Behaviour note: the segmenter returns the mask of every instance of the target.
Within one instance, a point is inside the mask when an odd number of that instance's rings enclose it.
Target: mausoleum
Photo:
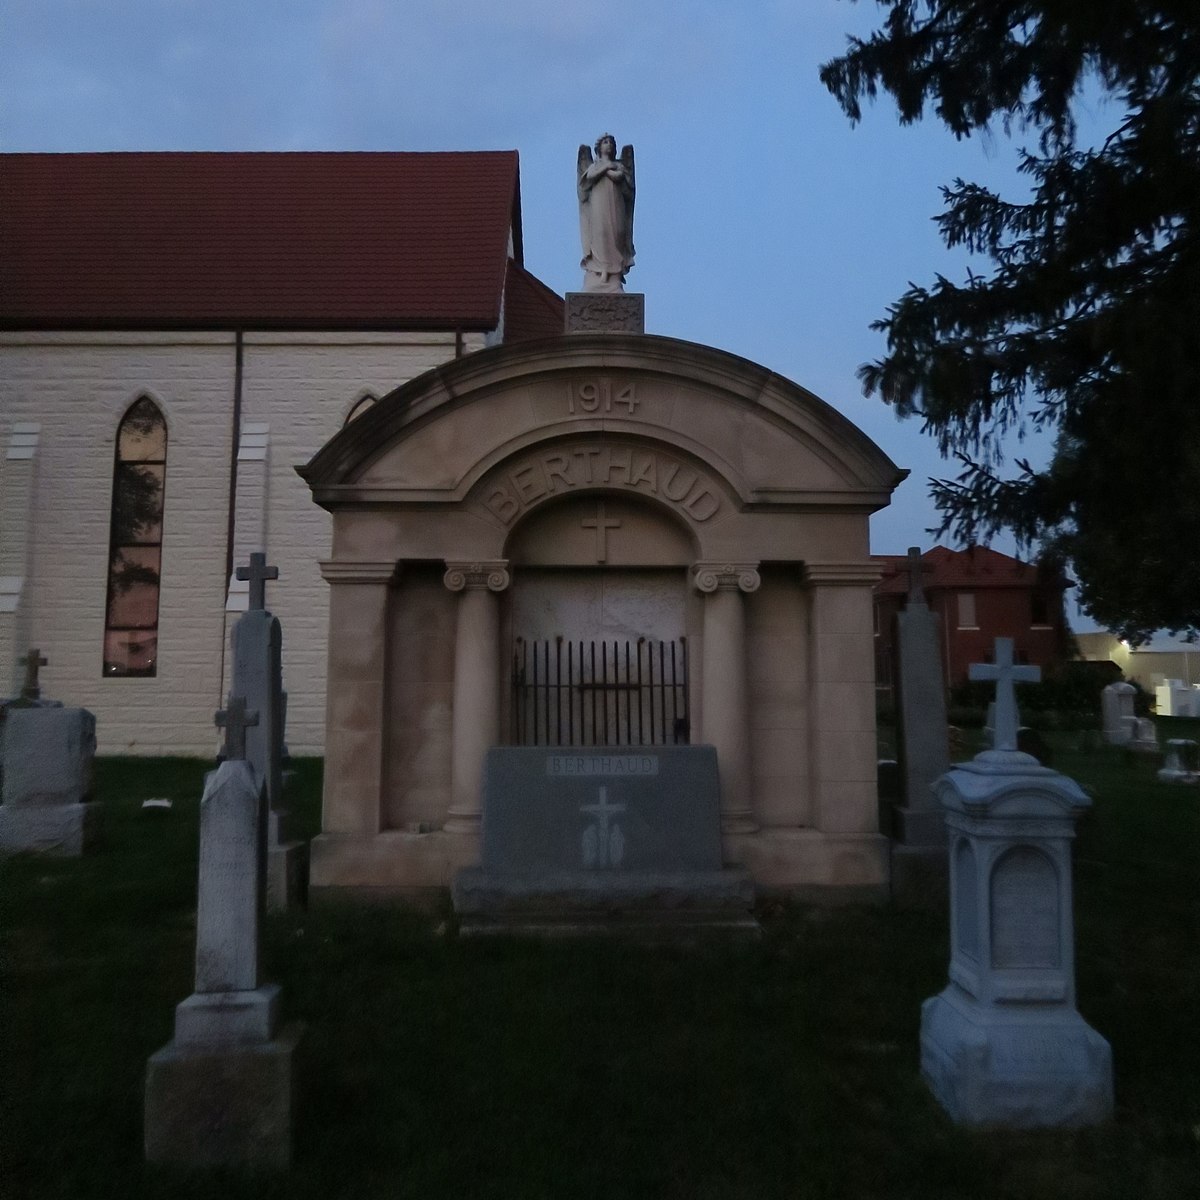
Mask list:
[[[879,573],[869,554],[868,522],[905,474],[863,433],[821,399],[767,369],[713,348],[640,333],[572,332],[483,351],[411,379],[343,429],[301,471],[317,503],[333,514],[332,549],[320,569],[331,590],[323,831],[312,847],[311,886],[396,889],[442,887],[479,858],[482,770],[489,747],[543,745],[575,750],[706,743],[718,751],[724,860],[744,865],[764,889],[869,891],[887,884],[887,843],[877,829],[872,590]]]

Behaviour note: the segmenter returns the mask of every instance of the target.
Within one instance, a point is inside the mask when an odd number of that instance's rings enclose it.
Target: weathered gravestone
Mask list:
[[[1015,749],[1017,719],[1010,649],[997,638],[996,665],[990,670],[997,683],[995,747],[954,768],[938,782],[937,793],[945,809],[950,842],[951,952],[948,987],[921,1007],[921,1070],[934,1095],[955,1121],[970,1126],[1006,1128],[1075,1127],[1106,1121],[1113,1113],[1110,1045],[1076,1011],[1070,846],[1077,818],[1091,803],[1076,783]]]
[[[937,616],[928,609],[921,583],[920,548],[912,546],[908,551],[910,579],[907,607],[897,615],[899,743],[904,785],[904,802],[898,813],[897,839],[905,846],[942,850],[946,844],[945,819],[933,793],[934,782],[949,768],[948,725]]]
[[[227,731],[226,760],[207,777],[201,805],[195,982],[195,992],[176,1007],[174,1040],[148,1060],[145,1097],[145,1152],[147,1161],[195,1166],[231,1165],[285,1167],[291,1162],[294,1059],[301,1028],[296,1024],[279,1029],[279,986],[263,983],[260,973],[260,929],[264,903],[265,801],[263,784],[243,758],[246,722],[255,718],[238,698],[221,717]]]
[[[704,928],[757,931],[752,915],[753,890],[748,871],[722,867],[717,752],[710,746],[655,746],[639,747],[502,747],[489,750],[485,768],[482,827],[482,866],[460,871],[453,882],[453,899],[466,933],[521,930],[533,932],[600,931],[609,928]]]
[[[1167,749],[1164,765],[1157,773],[1158,780],[1165,783],[1184,784],[1194,784],[1200,781],[1200,775],[1193,768],[1196,759],[1197,743],[1191,739],[1169,739],[1166,744]]]
[[[267,802],[267,907],[273,910],[287,909],[302,900],[306,873],[306,843],[289,838],[285,806],[283,764],[285,728],[285,695],[282,688],[282,638],[280,621],[265,608],[265,581],[278,578],[278,568],[266,565],[264,553],[251,553],[249,566],[237,568],[236,577],[250,583],[249,608],[234,625],[232,636],[232,694],[245,698],[248,708],[258,713],[258,722],[246,731],[246,758],[265,787]]]
[[[36,648],[25,657],[26,675],[20,698],[4,704],[0,728],[2,773],[0,791],[0,854],[32,852],[71,857],[83,855],[95,842],[100,834],[101,806],[90,799],[96,739],[94,714],[82,708],[69,708],[41,698],[37,671],[49,661]]]
[[[1102,710],[1103,736],[1108,743],[1114,745],[1126,745],[1136,737],[1137,721],[1134,709],[1134,703],[1136,688],[1128,683],[1119,681],[1108,685],[1102,691]]]

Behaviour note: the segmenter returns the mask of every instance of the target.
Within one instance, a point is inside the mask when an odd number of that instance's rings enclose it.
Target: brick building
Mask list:
[[[940,619],[943,666],[947,689],[967,681],[969,664],[991,661],[995,637],[1012,637],[1017,661],[1046,667],[1065,658],[1069,634],[1063,606],[1064,589],[1072,585],[1061,576],[979,545],[959,551],[936,545],[921,556],[923,586],[929,607]],[[876,688],[889,695],[895,682],[895,615],[905,607],[909,588],[909,569],[907,556],[875,556],[885,572],[875,589]]]
[[[516,152],[475,153],[164,153],[0,155],[0,650],[0,695],[12,694],[25,648],[38,645],[50,660],[42,675],[44,693],[95,711],[104,753],[210,753],[216,741],[211,717],[227,686],[228,627],[247,599],[231,568],[259,548],[281,569],[267,602],[284,624],[289,746],[295,753],[318,752],[323,746],[328,590],[317,564],[330,553],[330,514],[315,505],[294,468],[387,391],[427,370],[492,345],[561,332],[562,300],[522,268],[519,172]]]

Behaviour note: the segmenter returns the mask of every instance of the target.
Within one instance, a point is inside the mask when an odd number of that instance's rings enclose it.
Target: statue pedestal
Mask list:
[[[565,333],[586,332],[645,333],[644,293],[568,292],[566,296],[565,315]]]

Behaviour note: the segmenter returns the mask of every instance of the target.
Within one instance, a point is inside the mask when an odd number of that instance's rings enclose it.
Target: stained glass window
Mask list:
[[[114,469],[103,669],[105,676],[155,676],[158,656],[158,624],[167,434],[166,422],[156,403],[142,396],[127,411],[118,430]]]

